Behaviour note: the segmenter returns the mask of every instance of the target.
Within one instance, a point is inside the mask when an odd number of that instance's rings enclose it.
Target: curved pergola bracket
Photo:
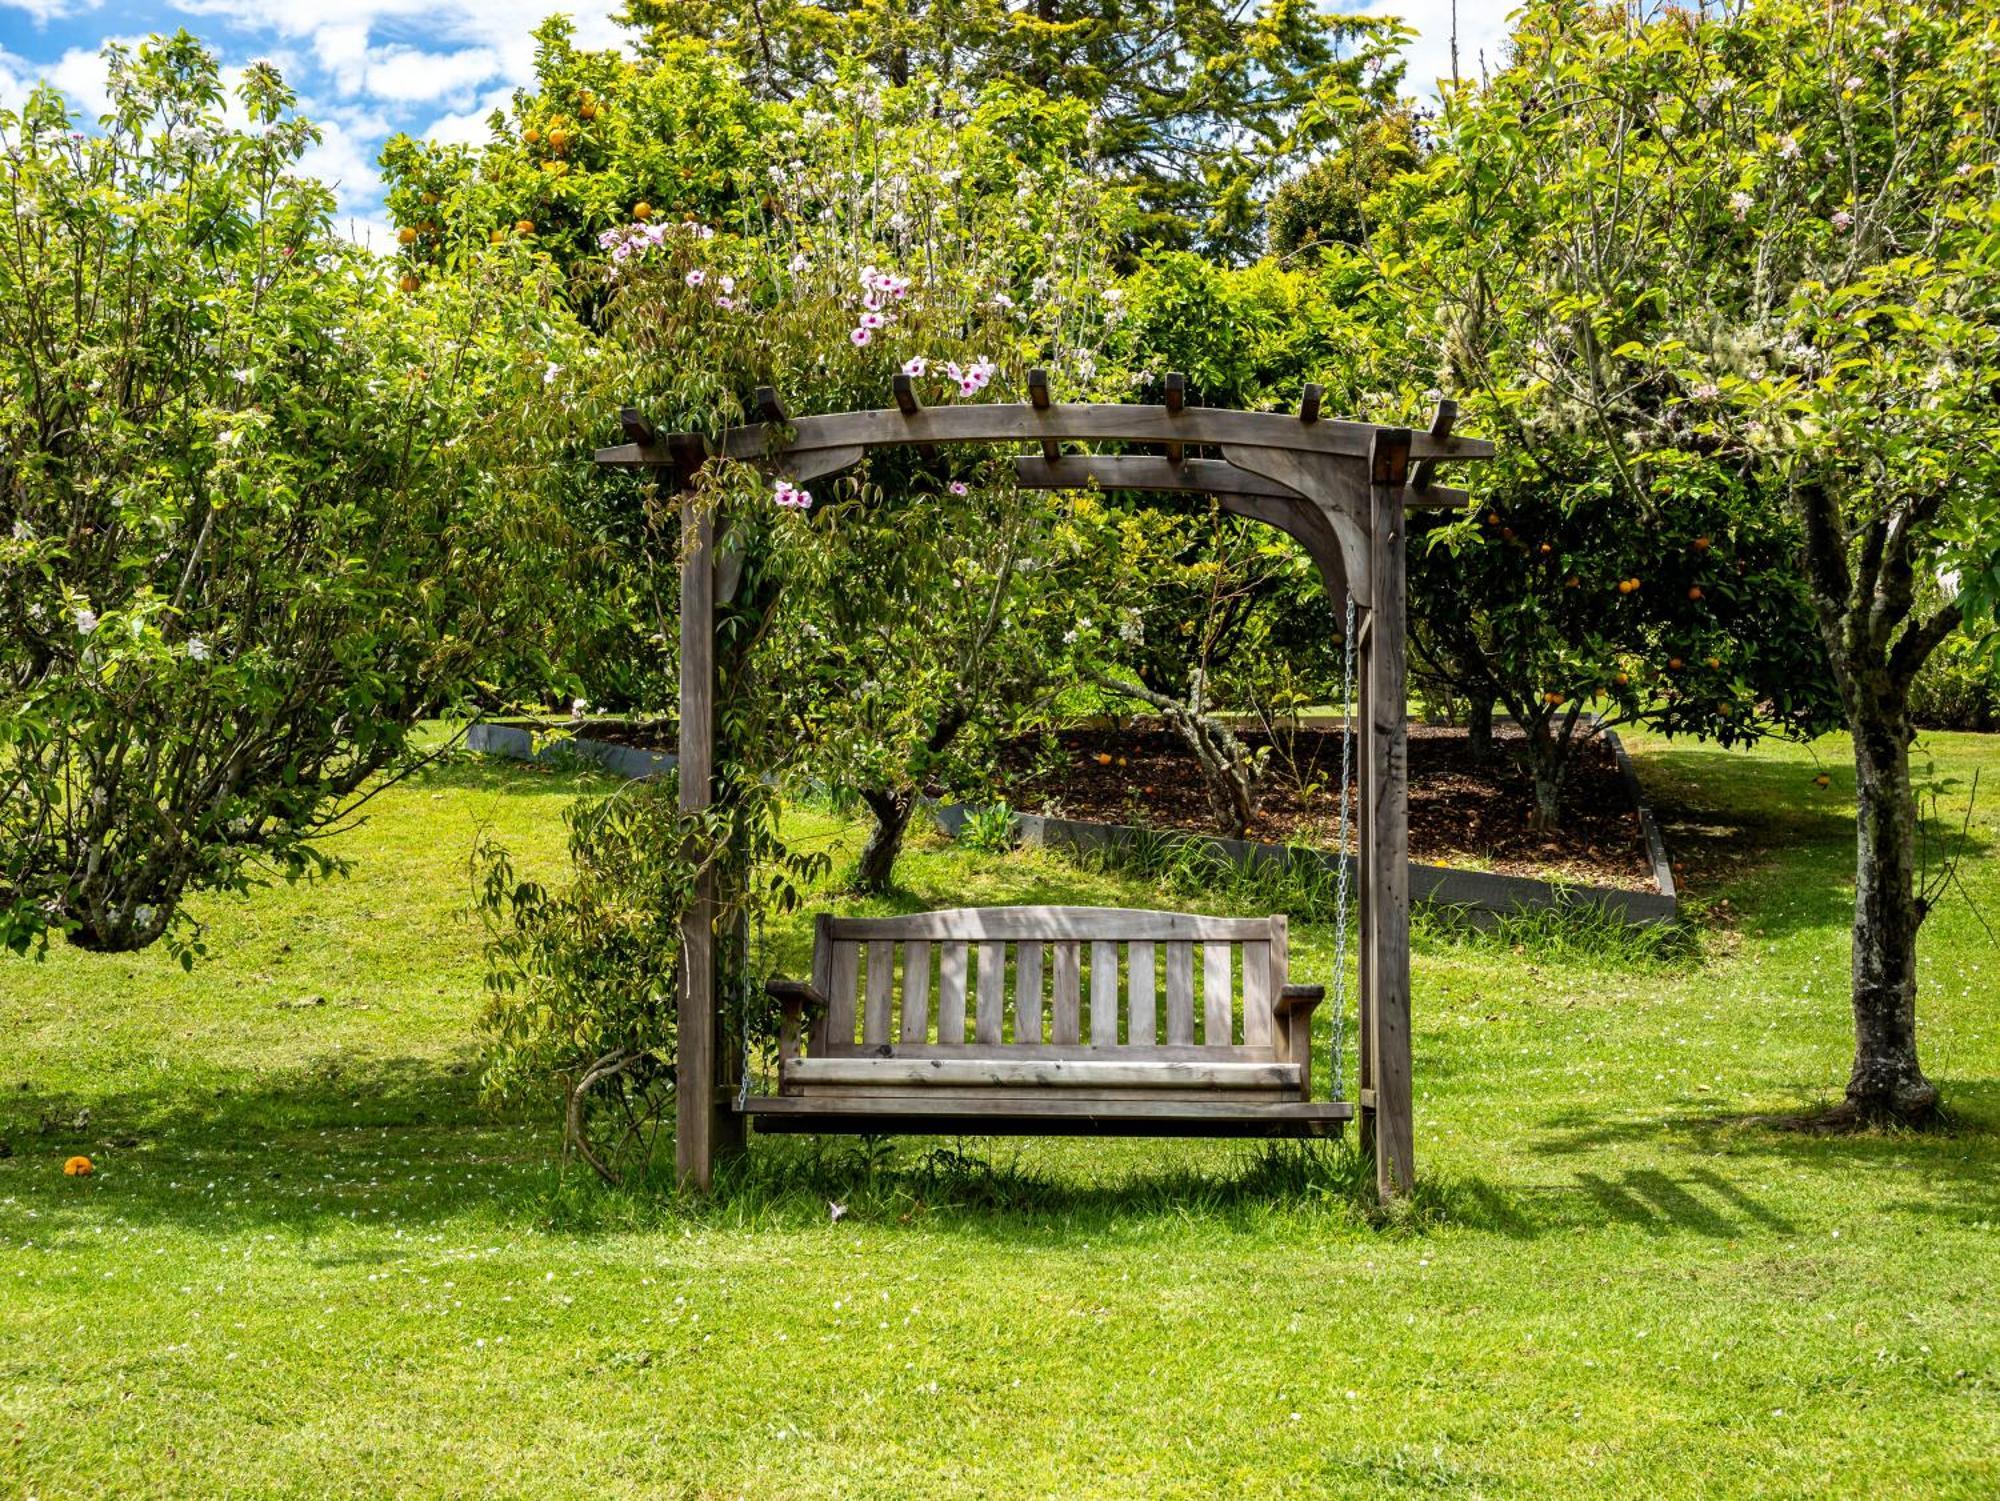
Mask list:
[[[1414,1171],[1409,1023],[1404,517],[1410,507],[1463,505],[1469,497],[1431,482],[1438,464],[1492,457],[1492,444],[1454,436],[1455,405],[1444,401],[1425,432],[1320,417],[1320,388],[1308,386],[1297,414],[1187,407],[1184,378],[1169,374],[1161,406],[1054,403],[1042,371],[1028,373],[1029,402],[923,408],[908,378],[895,378],[896,408],[788,418],[768,388],[751,403],[759,419],[712,442],[694,434],[661,434],[630,408],[621,415],[628,442],[596,453],[599,465],[668,472],[682,496],[680,800],[691,811],[713,800],[714,602],[729,593],[742,560],[718,552],[713,515],[693,502],[698,475],[710,458],[728,455],[804,484],[852,468],[874,448],[916,446],[928,455],[943,445],[1017,446],[1015,479],[1026,488],[1207,493],[1230,513],[1273,526],[1295,538],[1318,566],[1332,601],[1358,605],[1360,1023],[1359,1113],[1364,1146],[1373,1147],[1383,1196],[1410,1189]],[[733,1072],[717,1002],[711,873],[682,927],[676,1158],[682,1181],[707,1188],[715,1155],[740,1141],[742,1119],[727,1107]]]

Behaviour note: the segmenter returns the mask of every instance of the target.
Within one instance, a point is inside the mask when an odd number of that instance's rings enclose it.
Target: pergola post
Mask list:
[[[1361,741],[1367,806],[1361,828],[1366,872],[1360,933],[1364,971],[1363,1087],[1372,1087],[1374,1143],[1379,1194],[1385,1200],[1414,1185],[1410,1012],[1408,833],[1405,498],[1412,438],[1409,430],[1384,428],[1375,433],[1369,457],[1369,534],[1370,608],[1361,669],[1367,687]]]
[[[712,870],[700,878],[692,904],[682,920],[682,947],[677,1008],[676,1125],[676,1174],[679,1185],[705,1191],[712,1185],[715,1151],[727,1128],[718,1094],[719,1024],[715,967],[715,876]],[[686,813],[710,807],[713,797],[714,602],[714,517],[683,489],[680,510],[682,540],[678,760],[679,806]]]

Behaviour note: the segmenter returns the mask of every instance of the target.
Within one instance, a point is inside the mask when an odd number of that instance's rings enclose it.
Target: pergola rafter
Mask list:
[[[923,408],[908,378],[895,379],[896,407],[787,419],[773,392],[763,388],[750,405],[760,420],[728,432],[717,446],[694,434],[659,434],[635,411],[622,414],[628,443],[597,452],[599,464],[669,473],[682,494],[680,797],[684,809],[705,808],[713,798],[714,600],[729,593],[730,559],[717,556],[713,518],[693,502],[699,471],[713,455],[761,463],[801,484],[849,469],[875,448],[969,444],[1022,448],[1014,461],[1017,482],[1028,488],[1208,493],[1229,512],[1277,527],[1302,543],[1336,604],[1351,598],[1358,609],[1360,1048],[1359,1106],[1363,1141],[1374,1148],[1383,1194],[1408,1190],[1414,1173],[1409,1015],[1404,517],[1410,507],[1463,505],[1466,494],[1431,483],[1437,464],[1492,457],[1492,444],[1454,435],[1455,406],[1443,402],[1428,432],[1320,417],[1320,388],[1309,386],[1296,415],[1186,406],[1184,379],[1169,375],[1161,406],[1053,402],[1044,373],[1032,371],[1027,402]],[[741,1120],[730,1108],[714,966],[714,892],[708,891],[686,919],[678,1036],[677,1157],[682,1180],[706,1187],[717,1150],[740,1140]],[[1190,446],[1218,455],[1188,457]]]

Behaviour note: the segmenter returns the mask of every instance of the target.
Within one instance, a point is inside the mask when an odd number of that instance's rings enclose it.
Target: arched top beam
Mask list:
[[[1298,490],[1262,475],[1250,473],[1225,460],[1194,459],[1175,464],[1163,456],[1128,454],[1109,455],[1069,454],[1052,461],[1037,455],[1018,455],[1014,460],[1017,482],[1026,489],[1085,489],[1207,493],[1211,495],[1291,500],[1304,499]],[[1422,495],[1410,495],[1410,507],[1453,508],[1467,504],[1471,498],[1465,490],[1434,485]]]
[[[1270,448],[1365,463],[1377,425],[1218,408],[1135,405],[991,403],[902,410],[892,408],[795,418],[790,442],[773,445],[773,425],[760,422],[729,430],[721,451],[740,460],[769,456],[796,459],[821,450],[950,443],[1060,442],[1229,445],[1240,448]],[[1436,462],[1492,458],[1491,442],[1420,432],[1412,435],[1411,458]],[[629,444],[597,451],[597,462],[610,467],[673,467],[672,438]]]

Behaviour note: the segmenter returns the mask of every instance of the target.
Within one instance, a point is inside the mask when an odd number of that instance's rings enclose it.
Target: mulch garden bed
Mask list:
[[[1412,725],[1409,731],[1411,856],[1414,860],[1638,890],[1653,889],[1652,874],[1637,818],[1608,744],[1595,740],[1581,751],[1571,774],[1564,827],[1552,835],[1532,828],[1533,782],[1512,753],[1522,740],[1518,730],[1496,728],[1497,754],[1491,766],[1475,763],[1462,729]],[[1013,741],[1003,748],[1003,780],[998,792],[1017,812],[1202,833],[1217,833],[1197,762],[1183,740],[1171,731],[1137,728],[1075,729]],[[1251,840],[1333,847],[1336,841],[1341,747],[1339,731],[1304,729],[1275,746],[1267,735],[1241,735],[1253,755],[1268,750]]]

